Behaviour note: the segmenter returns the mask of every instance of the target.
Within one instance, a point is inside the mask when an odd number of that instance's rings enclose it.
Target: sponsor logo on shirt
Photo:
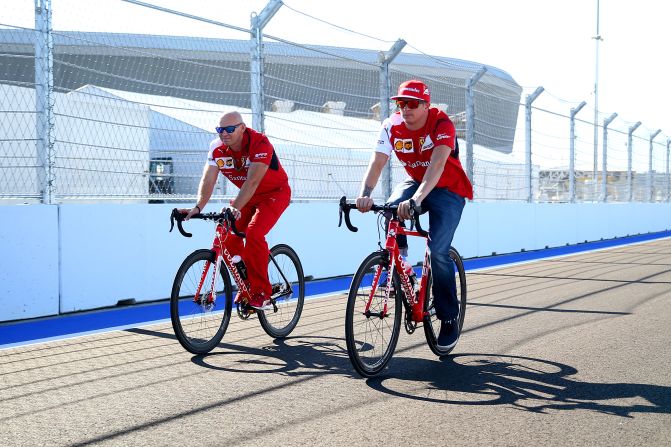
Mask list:
[[[248,166],[249,165],[249,161],[246,156],[242,156],[238,161],[232,158],[233,164],[234,164],[234,168],[239,171],[240,170]]]
[[[425,137],[420,138],[421,150],[422,152],[426,150],[432,149],[434,146],[434,144],[429,135]]]
[[[437,140],[445,139],[449,139],[453,137],[452,136],[448,134],[442,133],[437,135]]]
[[[394,142],[394,150],[397,152],[407,153],[411,153],[414,152],[414,148],[412,139],[395,139]]]
[[[402,161],[401,160],[401,165],[405,167],[413,168],[422,167],[428,167],[430,163],[429,161],[417,161],[410,163]]]
[[[255,156],[256,159],[264,159],[266,158],[268,154],[266,153],[257,153]]]
[[[245,181],[247,178],[247,176],[229,176],[228,178],[232,181]]]
[[[217,158],[215,161],[216,165],[221,169],[230,169],[234,166],[234,162],[232,158],[230,157],[225,157],[221,158]]]

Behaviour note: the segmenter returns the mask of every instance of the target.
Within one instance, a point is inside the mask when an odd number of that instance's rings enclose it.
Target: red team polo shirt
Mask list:
[[[447,114],[437,108],[431,108],[425,126],[421,129],[414,131],[408,130],[399,112],[395,113],[383,122],[375,151],[391,156],[392,150],[409,175],[413,180],[421,183],[429,164],[434,147],[442,145],[448,146],[452,151],[445,164],[443,172],[435,187],[445,188],[465,198],[473,200],[473,188],[459,160],[458,155],[454,153],[456,133],[454,126]]]
[[[223,175],[239,188],[247,179],[250,163],[259,162],[266,164],[269,168],[255,191],[255,195],[276,191],[284,187],[288,188],[288,176],[281,165],[272,145],[266,136],[250,128],[246,128],[242,140],[242,150],[238,152],[233,151],[218,138],[211,142],[208,157],[208,165],[217,166]]]

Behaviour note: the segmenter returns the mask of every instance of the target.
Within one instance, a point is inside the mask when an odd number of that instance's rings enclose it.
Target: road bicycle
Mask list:
[[[442,349],[437,346],[437,339],[441,322],[436,316],[432,286],[432,275],[428,245],[425,252],[420,278],[416,278],[414,270],[406,273],[396,239],[397,234],[428,238],[428,231],[423,230],[419,218],[422,209],[411,200],[412,224],[410,229],[405,228],[397,216],[397,205],[374,205],[370,210],[378,214],[378,226],[385,230],[386,238],[384,246],[378,241],[380,249],[367,256],[360,265],[352,280],[348,296],[345,325],[347,349],[351,363],[359,374],[365,377],[371,377],[381,372],[392,358],[399,336],[403,309],[405,309],[404,327],[408,334],[412,334],[421,322],[429,348],[438,356],[448,355],[455,348]],[[462,259],[456,249],[450,247],[449,255],[454,264],[459,308],[459,334],[462,329],[465,315],[467,295],[466,278]],[[343,215],[348,229],[354,232],[359,230],[351,224],[350,211],[357,207],[342,197],[339,204],[339,227],[342,223]]]
[[[176,336],[182,346],[188,351],[195,354],[205,354],[214,349],[224,336],[232,315],[234,284],[238,293],[235,304],[238,316],[245,321],[255,313],[264,331],[273,338],[283,338],[289,335],[297,325],[303,308],[305,292],[305,277],[299,257],[291,247],[285,244],[278,244],[270,249],[268,274],[272,288],[271,302],[272,310],[257,310],[248,305],[250,286],[243,261],[228,251],[226,244],[227,238],[236,236],[244,238],[245,234],[235,228],[235,218],[227,208],[223,213],[201,213],[193,215],[190,219],[202,219],[216,222],[212,249],[199,249],[188,255],[184,260],[176,273],[171,294],[170,308],[172,325]],[[174,208],[170,216],[172,232],[176,221],[180,233],[187,238],[193,236],[182,228],[185,214]]]

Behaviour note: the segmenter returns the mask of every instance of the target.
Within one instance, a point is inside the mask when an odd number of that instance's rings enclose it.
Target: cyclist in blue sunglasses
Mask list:
[[[245,263],[250,284],[252,298],[249,305],[257,309],[267,309],[272,308],[269,298],[272,292],[267,270],[269,251],[266,236],[276,223],[290,202],[291,192],[286,172],[281,165],[274,148],[266,136],[245,125],[240,112],[234,111],[222,115],[215,129],[219,136],[211,142],[207,162],[204,168],[198,191],[198,199],[194,207],[187,211],[186,219],[202,211],[211,197],[219,172],[240,189],[235,199],[232,200],[229,207],[236,218],[236,226],[238,230],[246,233],[246,242],[234,235],[232,243],[227,243],[233,255],[240,255]]]

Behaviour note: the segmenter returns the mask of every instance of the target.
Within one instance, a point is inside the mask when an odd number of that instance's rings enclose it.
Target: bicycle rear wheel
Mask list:
[[[288,336],[296,326],[300,317],[304,303],[305,291],[305,279],[301,263],[295,251],[286,244],[278,244],[270,250],[268,273],[269,279],[273,289],[272,297],[275,301],[276,310],[258,311],[259,322],[266,333],[272,337],[279,338]]]
[[[437,348],[437,338],[440,331],[441,322],[437,317],[435,312],[433,291],[432,290],[432,278],[431,269],[429,269],[426,285],[426,295],[424,303],[424,320],[423,325],[427,343],[434,354],[441,356],[449,354],[454,348],[444,349]],[[451,259],[453,260],[459,308],[459,334],[461,334],[465,316],[467,300],[467,289],[466,276],[462,259],[458,252],[451,246],[449,254]]]
[[[387,288],[388,268],[388,253],[380,251],[371,254],[363,261],[353,278],[348,297],[345,326],[347,350],[351,363],[359,374],[365,377],[370,377],[379,373],[386,367],[392,356],[398,341],[402,313],[401,296],[394,291],[393,282],[389,294],[386,313],[384,313],[385,296]],[[378,269],[382,269],[376,290],[371,297],[373,279]],[[367,313],[365,309],[370,299],[370,306]]]
[[[195,354],[204,354],[211,351],[221,340],[226,330],[230,320],[232,305],[232,289],[228,272],[223,264],[217,275],[213,277],[215,254],[210,250],[202,249],[191,253],[184,261],[178,270],[173,285],[170,306],[172,325],[176,336],[181,345],[188,351]],[[215,290],[215,300],[211,303],[212,291]],[[198,297],[194,297],[199,290]]]

